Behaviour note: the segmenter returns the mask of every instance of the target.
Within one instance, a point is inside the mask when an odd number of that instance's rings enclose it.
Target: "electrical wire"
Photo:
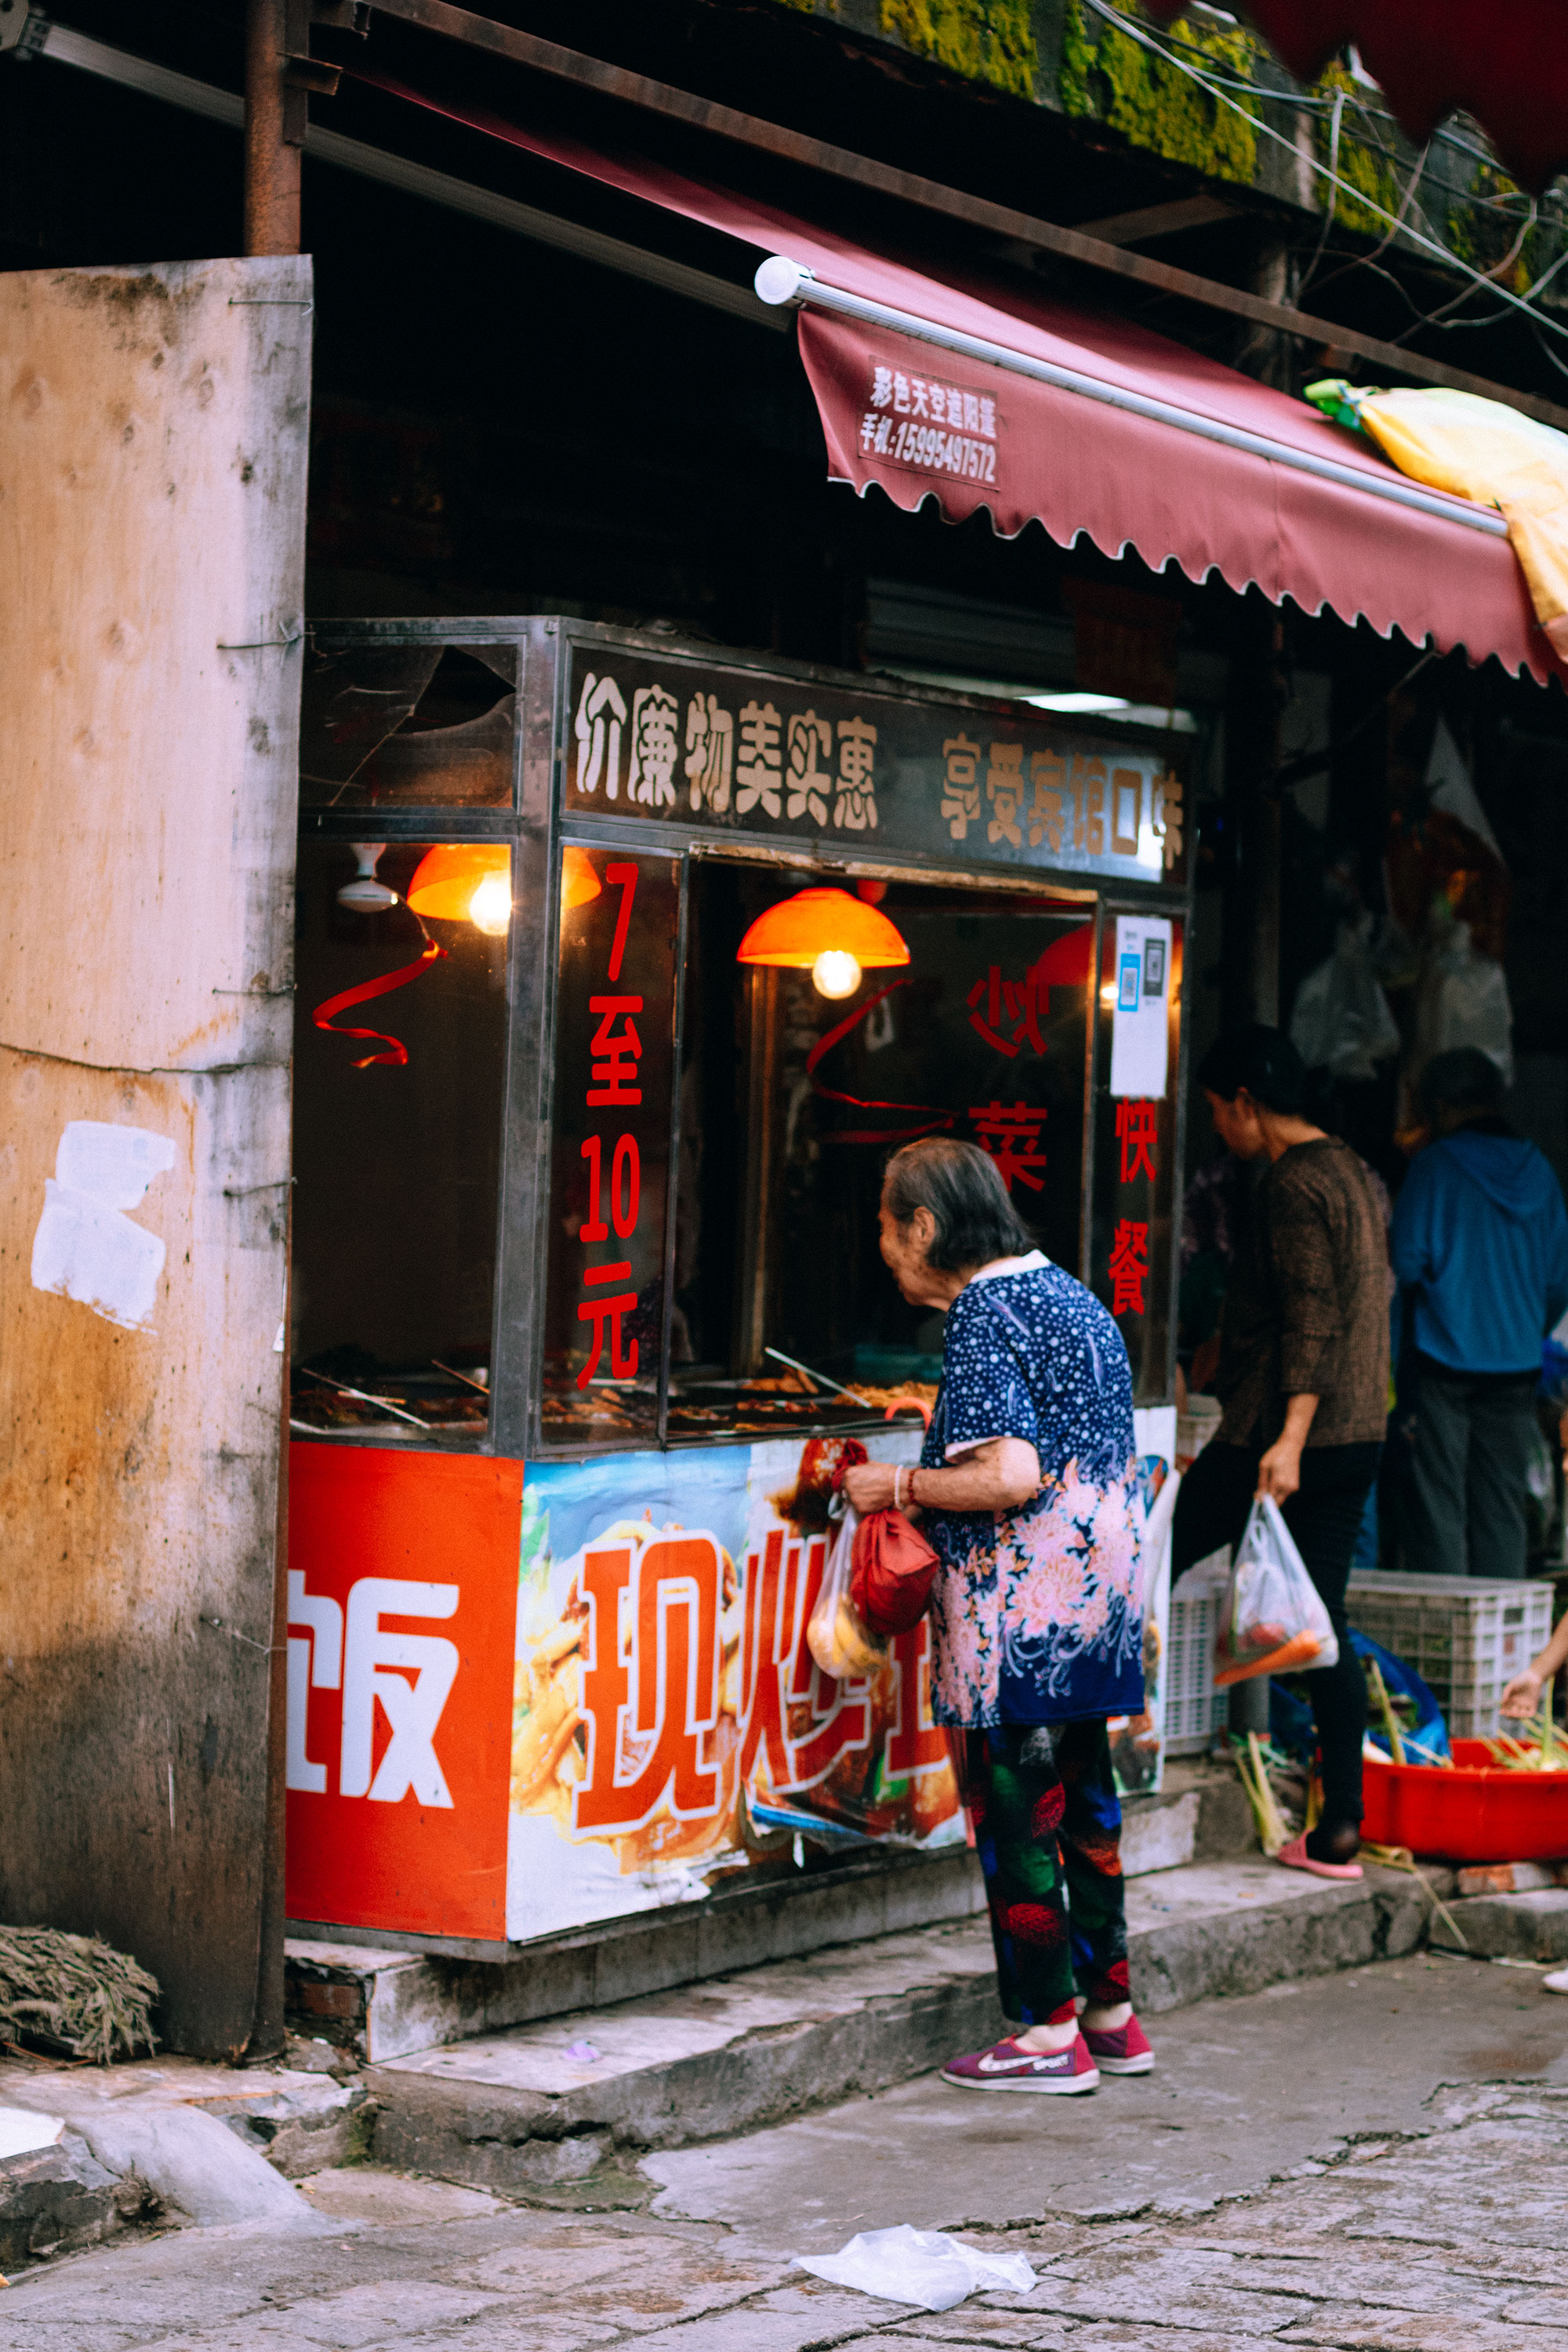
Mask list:
[[[1402,161],[1402,148],[1372,126],[1382,125],[1397,137],[1400,126],[1387,109],[1371,105],[1361,89],[1350,93],[1337,87],[1333,98],[1310,90],[1283,90],[1216,72],[1209,62],[1211,53],[1182,37],[1173,27],[1163,36],[1169,47],[1155,51],[1204,83],[1306,112],[1320,114],[1349,94],[1366,129],[1366,141],[1393,169]],[[1446,123],[1433,131],[1425,145],[1416,175],[1418,179],[1434,146],[1445,148],[1496,172],[1496,154]],[[1489,195],[1444,174],[1438,184],[1447,194],[1477,209],[1505,212],[1519,203],[1536,203],[1515,186]],[[1563,198],[1549,189],[1545,196],[1552,204],[1556,226],[1568,226]],[[1184,68],[1173,51],[1184,48],[1192,58],[1204,60],[1203,67]],[[1408,193],[1397,216],[1401,224],[1408,205]]]
[[[1473,297],[1477,288],[1470,286],[1462,289],[1458,294],[1394,339],[1395,342],[1405,341],[1422,324],[1436,326],[1448,320],[1448,314]],[[1482,274],[1489,282],[1493,282],[1517,260],[1531,229],[1535,225],[1535,211],[1533,204],[1508,253],[1490,269]],[[1480,321],[1449,321],[1453,324],[1479,324]]]
[[[1543,341],[1537,331],[1532,330],[1537,345],[1542,355],[1559,373],[1568,377],[1568,364],[1551,350],[1550,346]]]
[[[1430,139],[1423,145],[1412,172],[1401,202],[1395,226],[1388,230],[1371,254],[1353,257],[1329,274],[1328,278],[1319,282],[1319,292],[1341,277],[1361,267],[1375,268],[1379,257],[1388,247],[1402,225],[1426,166],[1431,145]],[[1321,257],[1327,231],[1327,226],[1320,239],[1312,268],[1308,273],[1308,279],[1311,278]],[[1397,287],[1399,282],[1388,271],[1378,271]],[[1331,199],[1330,218],[1333,217],[1333,199]]]
[[[1320,263],[1335,218],[1338,199],[1336,191],[1331,186],[1329,202],[1325,209],[1323,223],[1311,260],[1297,289],[1298,303],[1313,278]],[[1330,173],[1336,173],[1344,94],[1343,89],[1336,89],[1330,134]]]
[[[1364,191],[1344,181],[1250,110],[1238,104],[1213,76],[1198,70],[1163,46],[1142,26],[1102,0],[1087,0],[1087,5],[1131,40],[1199,84],[1219,102],[1245,118],[1254,129],[1281,146],[1366,211],[1397,229],[1400,220]],[[1403,233],[1417,247],[1479,285],[1492,290],[1492,280],[1434,238],[1406,226]],[[1552,334],[1568,341],[1568,327],[1541,316],[1525,298],[1504,292],[1505,309],[1520,312]]]
[[[1217,73],[1209,66],[1197,78],[1219,87],[1305,111],[1326,111],[1331,103],[1330,97],[1307,89],[1283,90]],[[1430,136],[1426,145],[1440,143],[1495,171],[1498,167],[1496,154],[1446,124],[1438,127]],[[1491,208],[1524,199],[1524,192],[1514,187],[1489,197],[1450,182],[1449,191],[1473,204]],[[1386,109],[1371,105],[1360,89],[1351,94],[1363,120],[1387,125],[1391,131],[1398,132],[1398,121]],[[1160,52],[1175,64],[1182,62],[1170,51],[1184,48],[1192,58],[1208,60],[1212,54],[1195,43],[1184,41],[1173,26],[1162,37],[1170,48]],[[1398,162],[1401,150],[1386,139],[1374,136],[1373,141],[1384,158],[1391,163]]]

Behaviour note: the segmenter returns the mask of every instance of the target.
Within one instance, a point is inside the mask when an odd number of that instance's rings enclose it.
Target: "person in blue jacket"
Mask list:
[[[1495,1062],[1475,1047],[1440,1053],[1426,1066],[1417,1092],[1432,1139],[1413,1160],[1394,1211],[1390,1252],[1401,1295],[1403,1339],[1397,1435],[1404,1454],[1401,1511],[1404,1564],[1411,1571],[1519,1579],[1527,1565],[1527,1471],[1533,1443],[1543,1339],[1568,1309],[1568,1218],[1557,1176],[1538,1148],[1512,1133],[1500,1113],[1504,1083]]]

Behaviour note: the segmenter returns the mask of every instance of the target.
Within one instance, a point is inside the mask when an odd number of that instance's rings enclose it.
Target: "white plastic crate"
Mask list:
[[[1229,1570],[1229,1548],[1194,1568],[1172,1592],[1169,1604],[1165,1662],[1164,1750],[1167,1755],[1193,1754],[1207,1749],[1214,1732],[1227,1721],[1228,1693],[1214,1686],[1215,1646],[1218,1612]]]
[[[1494,1737],[1500,1727],[1500,1702],[1506,1685],[1543,1647],[1551,1633],[1553,1588],[1551,1582],[1470,1579],[1367,1570],[1351,1576],[1346,1606],[1351,1625],[1411,1665],[1429,1686],[1445,1716],[1451,1738]]]

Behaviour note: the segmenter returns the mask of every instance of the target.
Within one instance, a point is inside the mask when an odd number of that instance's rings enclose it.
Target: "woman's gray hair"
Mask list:
[[[1025,1255],[1036,1246],[1017,1214],[994,1160],[977,1146],[943,1136],[910,1142],[891,1156],[885,1173],[884,1200],[897,1225],[906,1228],[919,1208],[927,1209],[937,1227],[926,1261],[936,1271],[965,1272],[1004,1257]]]

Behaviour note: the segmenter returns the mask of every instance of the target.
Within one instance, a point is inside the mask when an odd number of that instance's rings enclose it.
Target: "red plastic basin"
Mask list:
[[[1376,1843],[1407,1846],[1417,1855],[1462,1863],[1547,1860],[1568,1855],[1568,1771],[1542,1775],[1494,1766],[1484,1741],[1458,1739],[1453,1741],[1454,1770],[1364,1759],[1364,1837]]]

